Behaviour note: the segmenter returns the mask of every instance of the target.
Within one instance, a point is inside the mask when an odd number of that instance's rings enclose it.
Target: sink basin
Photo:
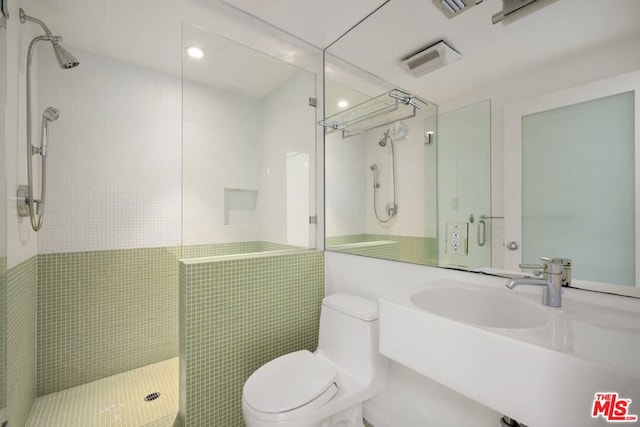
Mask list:
[[[455,287],[427,288],[414,293],[411,297],[412,303],[421,309],[440,316],[453,320],[485,327],[497,328],[516,329],[541,327],[547,324],[550,320],[546,312],[531,301],[524,300],[509,294],[505,291],[496,291],[488,289]]]
[[[428,283],[420,290],[411,293],[404,291],[379,298],[379,347],[381,354],[477,402],[530,426],[563,426],[604,427],[606,420],[590,416],[595,393],[612,390],[635,404],[640,401],[640,367],[637,356],[640,352],[640,315],[638,311],[620,313],[623,309],[614,305],[588,307],[568,291],[560,309],[541,306],[539,292],[529,294],[505,290],[503,281],[496,281],[494,288],[452,279],[439,279]],[[640,407],[634,406],[631,413],[638,414]]]

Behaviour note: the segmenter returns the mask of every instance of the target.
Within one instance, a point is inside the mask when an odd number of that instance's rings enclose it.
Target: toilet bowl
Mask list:
[[[248,427],[362,427],[362,403],[380,392],[385,387],[387,359],[378,352],[378,315],[377,302],[346,294],[335,294],[324,298],[321,311],[318,349],[314,353],[304,350],[286,354],[267,363],[255,371],[245,383],[243,390],[242,408],[245,422]]]

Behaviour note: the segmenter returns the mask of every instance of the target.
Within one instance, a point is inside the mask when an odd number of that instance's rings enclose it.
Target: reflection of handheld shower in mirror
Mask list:
[[[380,187],[380,185],[377,178],[378,166],[374,163],[370,165],[370,170],[372,171],[373,175],[373,188],[376,189]]]
[[[391,157],[390,161],[391,177],[391,201],[385,205],[386,217],[379,214],[377,204],[378,194],[378,190],[381,186],[378,180],[378,167],[375,163],[370,165],[370,168],[373,173],[373,211],[378,221],[382,223],[387,223],[398,213],[398,205],[396,199],[397,190],[396,187],[396,172],[395,157],[394,140],[407,138],[408,132],[408,127],[404,121],[397,121],[392,124],[383,134],[382,138],[378,141],[378,145],[383,148],[388,146]]]

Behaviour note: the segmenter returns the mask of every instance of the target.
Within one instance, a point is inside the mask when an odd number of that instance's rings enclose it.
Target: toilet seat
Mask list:
[[[254,415],[264,419],[278,418],[286,414],[291,415],[313,410],[320,407],[330,400],[338,391],[338,371],[334,366],[322,360],[305,349],[279,357],[262,366],[252,374],[244,385],[243,398],[246,405],[251,408]]]

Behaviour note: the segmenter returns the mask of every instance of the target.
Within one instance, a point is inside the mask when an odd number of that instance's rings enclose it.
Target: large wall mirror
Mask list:
[[[450,18],[430,1],[387,2],[326,50],[327,61],[325,125],[332,126],[326,133],[326,223],[327,249],[416,263],[500,274],[520,270],[519,263],[533,263],[543,256],[572,258],[575,287],[638,296],[637,279],[638,250],[636,157],[638,100],[633,84],[595,96],[593,87],[611,86],[609,79],[639,79],[630,73],[640,69],[640,26],[640,3],[628,0],[613,3],[539,0],[494,25],[490,18],[503,7],[501,0],[487,0]],[[385,123],[365,133],[338,141],[340,121],[335,110],[343,92],[356,87],[345,82],[332,86],[331,66],[338,59],[376,80],[390,82],[364,98],[363,102],[395,89],[436,106],[431,114]],[[462,56],[419,76],[407,73],[401,61],[442,40]],[[382,140],[407,126],[409,137],[397,141],[395,192],[388,164],[391,150],[382,148]],[[563,167],[577,173],[569,179],[582,184],[545,203],[544,186],[565,187]],[[552,124],[572,122],[574,126],[595,139],[589,143],[577,132],[572,145],[561,146],[566,130]],[[561,203],[563,208],[592,212],[592,216],[573,221],[566,210],[552,208]],[[605,162],[618,185],[606,189],[598,176],[606,173]],[[554,214],[573,226],[571,233],[561,225],[548,222]],[[565,101],[540,105],[543,97]],[[627,121],[615,124],[607,118],[612,115]],[[603,199],[604,195],[619,195],[615,202]],[[625,208],[624,218],[609,216]],[[587,144],[596,144],[598,148],[587,154]],[[540,212],[541,205],[551,206],[552,212]],[[617,149],[611,140],[625,139]],[[624,160],[625,168],[613,166]],[[623,239],[625,247],[613,245]],[[570,89],[578,95],[567,98]],[[558,162],[547,162],[547,154]],[[396,208],[395,216],[384,222]],[[548,169],[559,170],[556,177]]]

